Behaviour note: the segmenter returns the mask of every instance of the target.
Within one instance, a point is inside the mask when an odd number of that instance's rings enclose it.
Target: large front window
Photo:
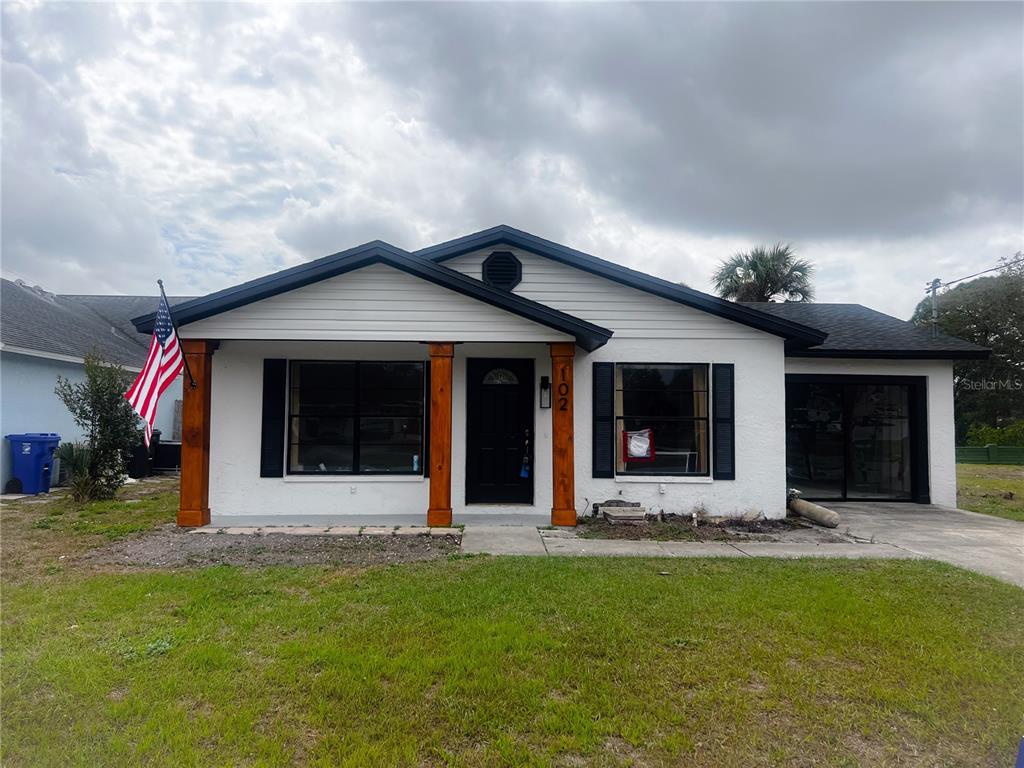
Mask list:
[[[617,474],[674,475],[708,475],[708,366],[704,364],[617,364],[615,374],[615,382]]]
[[[424,367],[422,362],[377,362],[293,361],[290,373],[288,471],[292,474],[419,474],[422,470],[422,447],[424,396]]]

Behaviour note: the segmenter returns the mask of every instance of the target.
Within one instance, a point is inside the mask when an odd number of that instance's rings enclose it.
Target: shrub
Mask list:
[[[1009,446],[1024,446],[1024,420],[1018,420],[1001,427],[997,427],[981,424],[974,424],[968,429],[967,438],[967,445],[974,446],[983,446],[991,444]]]
[[[79,462],[79,471],[72,470],[72,495],[78,500],[111,499],[124,482],[125,472],[132,450],[140,442],[141,432],[136,426],[137,418],[123,395],[132,382],[132,376],[120,366],[107,363],[94,353],[85,356],[85,382],[74,384],[60,376],[54,391],[71,413],[75,421],[86,433],[85,451],[78,451],[73,460]]]
[[[77,502],[83,502],[96,498],[97,491],[95,482],[90,474],[90,451],[84,443],[64,443],[59,446],[55,456],[60,459],[62,464],[66,468],[72,498]]]

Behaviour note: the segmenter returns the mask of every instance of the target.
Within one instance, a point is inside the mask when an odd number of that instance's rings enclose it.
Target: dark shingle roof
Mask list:
[[[149,335],[136,332],[129,319],[142,312],[155,310],[157,298],[141,296],[90,296],[54,294],[18,281],[3,279],[0,294],[0,340],[4,347],[79,358],[94,349],[106,360],[133,367],[141,367],[145,361],[150,341]],[[168,300],[173,305],[186,299],[174,296]]]
[[[744,302],[746,306],[824,331],[829,335],[823,344],[807,348],[787,350],[788,355],[808,357],[917,358],[948,359],[980,358],[989,356],[988,350],[970,342],[943,334],[933,336],[930,330],[857,304]]]

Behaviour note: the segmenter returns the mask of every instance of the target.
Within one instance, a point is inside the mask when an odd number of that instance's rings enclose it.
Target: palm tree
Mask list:
[[[809,261],[797,258],[788,244],[779,243],[771,247],[759,246],[746,253],[739,253],[721,262],[712,279],[720,296],[734,301],[763,302],[780,300],[794,302],[808,302],[813,300],[814,290],[811,282],[814,266]]]

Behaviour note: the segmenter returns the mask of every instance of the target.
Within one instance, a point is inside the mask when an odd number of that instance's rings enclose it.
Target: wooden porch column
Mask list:
[[[183,389],[180,502],[177,523],[181,527],[202,526],[210,523],[209,496],[209,468],[212,355],[217,343],[209,340],[179,340],[182,350],[197,385],[193,389],[187,375],[183,372]]]
[[[430,363],[430,450],[429,505],[427,513],[427,523],[431,526],[450,526],[452,521],[451,487],[452,403],[452,387],[453,343],[429,343]]]
[[[552,450],[553,506],[551,512],[551,524],[558,526],[576,526],[574,474],[573,367],[574,362],[575,344],[571,342],[549,344],[552,361]]]

